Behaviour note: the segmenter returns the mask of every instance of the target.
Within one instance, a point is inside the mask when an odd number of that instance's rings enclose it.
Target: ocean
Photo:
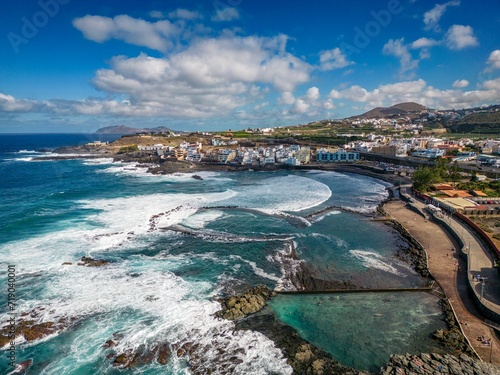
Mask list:
[[[288,272],[303,261],[318,278],[370,288],[415,287],[426,284],[398,255],[402,240],[391,228],[367,217],[387,195],[387,183],[365,176],[320,171],[234,172],[197,172],[202,179],[194,179],[191,174],[151,175],[133,164],[115,163],[110,159],[91,159],[36,161],[36,157],[46,155],[55,147],[88,143],[94,140],[113,141],[117,136],[45,134],[40,135],[0,135],[0,289],[3,293],[0,308],[0,323],[5,327],[13,316],[17,325],[26,319],[41,324],[57,323],[65,327],[42,339],[26,342],[21,338],[16,339],[14,355],[17,364],[32,358],[28,374],[190,374],[193,365],[202,370],[224,369],[235,374],[291,374],[292,370],[281,350],[263,334],[252,330],[235,330],[234,323],[215,317],[220,305],[217,299],[262,284],[274,289],[293,289]],[[360,369],[375,371],[388,360],[390,353],[416,353],[433,351],[432,332],[445,326],[436,296],[423,293],[363,294],[333,295],[279,295],[271,300],[266,309],[305,338],[344,364]],[[113,363],[120,354],[168,347],[173,353],[165,363],[145,361],[128,370],[121,370]],[[9,373],[13,369],[7,344],[0,358],[0,373]],[[76,264],[84,256],[110,261],[104,267],[86,267]],[[287,265],[282,259],[294,245],[299,259]],[[197,348],[191,357],[175,351],[186,343]],[[343,207],[305,220],[307,215],[330,206]],[[10,266],[15,270],[15,296],[9,294]],[[104,344],[113,339],[112,349]]]

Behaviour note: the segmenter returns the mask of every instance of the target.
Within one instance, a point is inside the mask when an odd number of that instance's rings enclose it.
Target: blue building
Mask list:
[[[347,151],[343,149],[339,149],[335,151],[330,151],[325,149],[321,149],[317,151],[316,160],[320,162],[340,162],[338,161],[350,162],[359,161],[359,152]]]

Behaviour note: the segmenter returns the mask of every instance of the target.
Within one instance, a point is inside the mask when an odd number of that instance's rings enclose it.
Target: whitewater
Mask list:
[[[197,173],[203,180],[195,179],[189,174],[153,176],[132,164],[114,163],[112,159],[37,161],[37,157],[48,153],[39,149],[71,144],[79,139],[66,136],[38,138],[5,136],[1,140],[0,169],[2,183],[0,189],[2,230],[0,236],[0,282],[6,286],[8,265],[16,265],[16,317],[19,322],[28,317],[36,323],[65,322],[63,329],[41,339],[28,342],[21,337],[16,340],[16,362],[32,359],[31,372],[42,374],[112,374],[117,372],[114,360],[119,354],[168,346],[173,353],[165,364],[153,361],[135,366],[133,373],[191,374],[192,369],[239,374],[291,374],[292,370],[280,348],[263,334],[252,330],[236,330],[234,323],[217,317],[219,297],[243,291],[261,283],[271,288],[294,288],[289,278],[301,262],[307,263],[314,272],[326,280],[354,282],[359,285],[418,286],[423,280],[397,257],[398,238],[390,229],[351,212],[335,211],[309,222],[303,217],[329,206],[343,207],[360,212],[372,212],[387,195],[388,184],[368,177],[329,172],[279,172]],[[434,327],[439,319],[439,309],[431,306],[435,302],[426,300],[426,308],[418,308],[418,327]],[[104,267],[86,267],[78,264],[83,256],[110,261]],[[290,249],[292,243],[300,259],[284,265],[282,255]],[[0,307],[0,321],[3,327],[10,317],[6,304]],[[12,370],[5,356],[0,359],[0,373],[7,373]],[[278,317],[295,302],[281,302],[275,311]],[[189,354],[178,353],[183,344],[195,347]],[[113,349],[104,344],[113,338]],[[333,354],[337,350],[322,347]],[[352,359],[336,358],[346,363]]]

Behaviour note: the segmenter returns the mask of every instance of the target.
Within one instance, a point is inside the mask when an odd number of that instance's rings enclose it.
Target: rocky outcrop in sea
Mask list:
[[[276,294],[266,286],[260,285],[241,295],[228,297],[218,301],[221,303],[222,309],[217,314],[219,317],[230,320],[235,320],[260,311],[265,305],[268,299]]]

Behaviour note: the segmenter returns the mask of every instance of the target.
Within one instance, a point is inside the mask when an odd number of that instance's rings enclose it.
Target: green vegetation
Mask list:
[[[460,179],[459,169],[457,164],[455,163],[448,165],[446,159],[440,158],[436,160],[435,165],[431,167],[425,166],[419,166],[413,175],[414,187],[417,190],[424,192],[428,191],[433,184],[442,182],[443,181],[449,181],[458,182]]]
[[[471,182],[459,183],[457,186],[458,189],[470,191],[471,190],[475,190],[482,191],[490,197],[500,197],[500,181],[469,181]]]
[[[125,146],[121,147],[117,153],[120,154],[128,153],[133,152],[139,151],[139,149],[137,145],[131,145],[129,146]]]

